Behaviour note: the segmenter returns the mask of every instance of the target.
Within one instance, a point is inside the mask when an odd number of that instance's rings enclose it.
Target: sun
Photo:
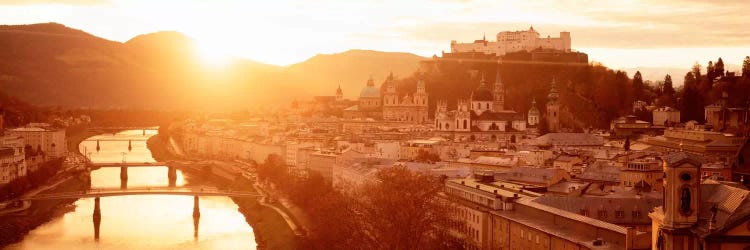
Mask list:
[[[200,41],[196,43],[196,53],[201,64],[209,67],[216,68],[221,68],[227,66],[231,62],[232,58],[226,48],[227,47],[219,42],[214,42]]]

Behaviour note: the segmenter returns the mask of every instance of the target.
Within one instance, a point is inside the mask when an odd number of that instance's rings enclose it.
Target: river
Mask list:
[[[98,240],[95,236],[95,230],[93,220],[94,198],[79,199],[74,203],[75,209],[38,227],[25,236],[21,242],[9,246],[9,249],[257,249],[253,229],[238,210],[238,206],[229,197],[200,197],[200,209],[201,215],[196,222],[192,216],[193,206],[193,197],[174,195],[138,195],[105,197],[100,198],[101,216]],[[93,162],[120,162],[124,159],[129,162],[154,162],[151,154],[146,145],[146,140],[157,131],[148,131],[144,136],[141,130],[94,136],[79,144],[81,152],[88,151]],[[165,187],[169,185],[168,172],[166,167],[134,167],[128,169],[127,187]],[[91,172],[91,188],[121,187],[120,168],[102,168]],[[198,180],[188,178],[178,170],[175,186],[209,185]],[[128,151],[128,140],[132,140],[132,150]],[[97,143],[99,139],[100,151],[96,151]],[[104,141],[113,139],[125,141]]]

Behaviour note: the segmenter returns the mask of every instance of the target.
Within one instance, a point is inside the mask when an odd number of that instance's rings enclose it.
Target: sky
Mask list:
[[[613,68],[658,67],[687,68],[698,62],[706,66],[707,61],[722,57],[725,63],[739,65],[744,57],[750,54],[750,0],[717,0],[713,1],[683,0],[642,1],[634,0],[559,0],[512,1],[496,0],[400,0],[299,1],[281,0],[266,1],[132,0],[0,0],[0,24],[20,24],[56,22],[111,40],[124,42],[140,34],[169,30],[183,33],[196,40],[202,49],[213,55],[242,57],[270,64],[287,65],[303,61],[319,53],[335,53],[353,49],[365,49],[414,53],[423,56],[441,55],[441,51],[449,52],[450,41],[469,42],[486,35],[492,41],[497,32],[508,30],[524,30],[532,26],[543,36],[557,37],[560,31],[571,31],[573,49],[588,53],[589,59]]]

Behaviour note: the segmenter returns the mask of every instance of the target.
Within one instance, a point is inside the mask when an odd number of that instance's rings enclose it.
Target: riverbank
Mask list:
[[[0,216],[0,248],[20,241],[28,232],[58,216],[62,215],[74,208],[72,204],[77,200],[75,199],[67,200],[46,200],[34,201],[26,210],[19,212]],[[72,152],[79,153],[78,145],[87,138],[97,135],[97,133],[89,130],[87,126],[77,126],[75,127],[66,128],[67,151]],[[85,188],[85,184],[74,177],[62,182],[55,187],[42,192],[42,193],[53,192],[62,192],[79,191]],[[49,180],[57,179],[54,177]]]
[[[76,208],[73,204],[77,199],[68,199],[66,200],[46,200],[34,201],[29,208],[22,212],[3,216],[0,216],[0,249],[12,244],[21,241],[28,232],[45,223]],[[85,188],[85,183],[75,177],[63,182],[51,189],[47,190],[41,193],[69,192],[79,191]]]
[[[238,209],[245,217],[247,222],[253,229],[258,249],[297,249],[298,239],[286,222],[275,210],[261,204],[257,198],[233,198],[234,202],[238,205]],[[147,145],[152,154],[152,157],[157,161],[179,160],[181,157],[174,155],[169,149],[170,145],[169,138],[158,134],[148,138]],[[238,178],[229,185],[234,190],[239,190],[253,192],[257,192],[253,186],[253,182],[242,178]],[[200,178],[208,181],[216,185],[222,186],[227,185],[227,181],[216,177],[201,177],[200,173],[188,171],[184,173],[188,181],[194,178]]]

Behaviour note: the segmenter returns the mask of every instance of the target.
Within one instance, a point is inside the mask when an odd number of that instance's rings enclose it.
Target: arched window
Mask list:
[[[683,214],[687,214],[686,215],[691,213],[691,193],[689,187],[684,187],[681,189],[680,196],[680,210]]]
[[[467,120],[463,120],[463,129],[467,129]]]
[[[450,129],[449,123],[446,123],[445,127],[446,129]]]
[[[486,109],[489,109],[489,103],[486,103]]]

